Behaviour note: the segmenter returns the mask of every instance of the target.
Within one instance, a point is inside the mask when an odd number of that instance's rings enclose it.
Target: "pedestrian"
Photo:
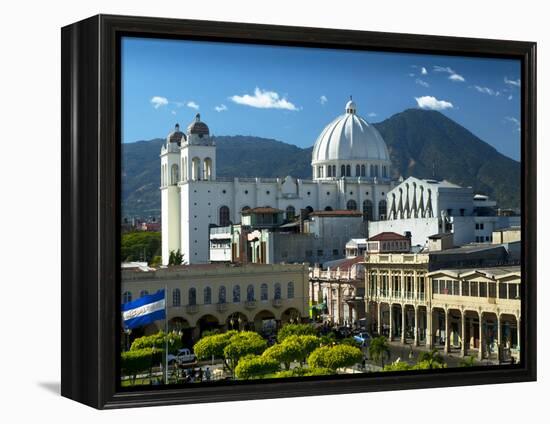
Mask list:
[[[211,372],[209,368],[210,367],[206,367],[205,373],[205,377],[206,381],[210,381],[211,379]]]
[[[198,381],[201,382],[202,382],[203,378],[203,373],[202,368],[199,368],[198,375]]]

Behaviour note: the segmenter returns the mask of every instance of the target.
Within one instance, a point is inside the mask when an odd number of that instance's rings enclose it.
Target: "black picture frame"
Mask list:
[[[536,381],[536,42],[478,39],[312,28],[106,15],[99,15],[62,28],[62,111],[62,320],[61,395],[98,409],[111,408],[349,393],[374,391]],[[503,368],[498,366],[418,372],[388,373],[384,375],[324,377],[267,382],[252,381],[173,388],[169,386],[153,390],[121,391],[117,385],[118,370],[120,275],[119,252],[120,214],[120,37],[126,35],[145,37],[241,42],[262,44],[470,56],[515,58],[521,61],[521,117],[522,279],[521,359],[519,364]]]

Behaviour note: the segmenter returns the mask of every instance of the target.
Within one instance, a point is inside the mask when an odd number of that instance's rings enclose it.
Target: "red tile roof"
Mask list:
[[[382,232],[368,239],[368,241],[381,241],[402,240],[408,240],[408,238],[407,237],[397,233],[393,232]]]

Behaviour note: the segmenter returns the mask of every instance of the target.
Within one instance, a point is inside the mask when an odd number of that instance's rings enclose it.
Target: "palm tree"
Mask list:
[[[443,357],[436,348],[428,352],[422,352],[419,356],[419,362],[425,363],[428,369],[442,368],[445,363]]]
[[[390,357],[390,350],[389,345],[387,340],[385,336],[380,336],[372,339],[369,345],[368,350],[370,359],[374,360],[376,362],[380,361],[382,369],[384,366],[384,359],[386,356],[389,361]]]

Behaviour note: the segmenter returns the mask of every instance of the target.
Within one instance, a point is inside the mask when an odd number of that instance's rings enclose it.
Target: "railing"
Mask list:
[[[252,309],[256,308],[256,301],[254,300],[247,300],[245,303],[245,307],[248,309]]]
[[[272,303],[274,307],[281,307],[282,305],[282,299],[273,299]]]
[[[195,305],[187,305],[186,308],[186,312],[190,314],[193,314],[198,312],[198,305],[194,304]]]
[[[216,304],[216,310],[219,312],[225,312],[227,309],[228,308],[227,303],[223,302],[225,303],[220,303]]]

